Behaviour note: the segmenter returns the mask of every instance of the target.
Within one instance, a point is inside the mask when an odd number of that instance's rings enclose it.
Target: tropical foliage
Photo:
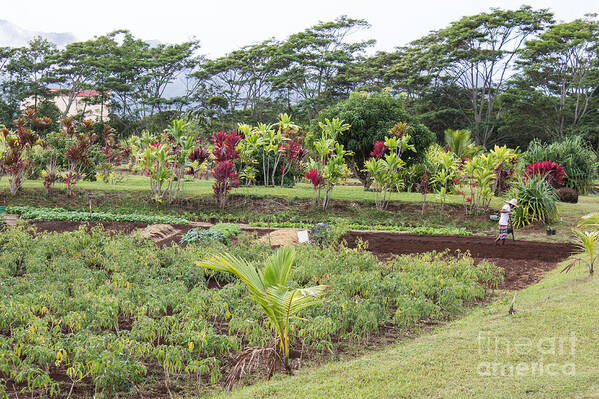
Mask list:
[[[289,318],[267,308],[277,326],[264,317],[264,310],[248,299],[254,294],[243,280],[219,271],[203,270],[193,264],[196,259],[208,259],[212,252],[223,250],[220,244],[189,245],[185,248],[157,248],[153,242],[132,236],[109,235],[98,230],[59,234],[35,235],[22,229],[11,229],[0,233],[0,321],[1,346],[0,379],[34,396],[67,396],[73,385],[77,391],[115,396],[138,390],[146,397],[159,390],[196,395],[230,371],[229,359],[246,347],[265,347],[274,342],[270,331],[283,331],[282,345],[288,345],[289,352],[310,347],[310,356],[335,353],[351,342],[368,342],[383,326],[391,324],[408,329],[424,319],[444,320],[455,316],[469,303],[485,298],[488,289],[502,282],[502,270],[484,261],[475,266],[473,259],[465,256],[449,257],[445,254],[427,254],[394,258],[388,263],[380,263],[371,253],[344,248],[298,247],[292,270],[287,272],[293,258],[289,249],[273,254],[271,249],[247,240],[227,249],[229,255],[211,259],[219,267],[225,262],[243,268],[262,291],[256,291],[264,305],[279,309],[281,295],[294,295],[293,311],[314,303],[294,315],[311,321]],[[309,295],[314,286],[328,286],[326,302]],[[220,283],[221,289],[208,288],[216,278]],[[254,265],[265,265],[257,270],[243,259],[253,259]],[[296,368],[298,362],[289,361]]]
[[[557,220],[558,214],[557,201],[557,197],[551,185],[542,177],[534,176],[519,183],[514,190],[514,196],[518,201],[518,208],[512,209],[512,221],[515,227],[522,227],[534,222],[538,222],[547,224]]]

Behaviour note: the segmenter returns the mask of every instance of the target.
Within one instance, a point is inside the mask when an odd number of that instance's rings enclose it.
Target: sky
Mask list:
[[[256,43],[272,37],[282,39],[295,32],[301,31],[321,21],[330,21],[341,15],[365,19],[373,26],[369,30],[355,35],[356,39],[377,39],[376,50],[390,50],[420,37],[429,32],[443,27],[465,15],[471,15],[497,7],[508,9],[518,8],[524,3],[536,8],[549,8],[554,12],[556,20],[566,21],[581,17],[586,13],[599,13],[599,0],[493,0],[405,0],[296,0],[292,1],[258,0],[243,1],[205,0],[102,0],[98,1],[82,0],[36,0],[22,1],[0,0],[0,17],[27,30],[50,32],[71,32],[81,41],[118,29],[127,29],[142,39],[173,43],[193,39],[200,39],[201,53],[215,58],[246,45]]]

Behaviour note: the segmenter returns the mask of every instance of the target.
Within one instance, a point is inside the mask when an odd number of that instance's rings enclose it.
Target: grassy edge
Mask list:
[[[593,339],[596,332],[599,278],[589,278],[584,268],[580,266],[568,275],[559,272],[559,267],[552,271],[539,283],[517,293],[516,308],[518,312],[513,317],[507,314],[509,295],[503,300],[473,310],[463,317],[412,340],[403,340],[387,348],[352,360],[333,362],[317,368],[300,370],[294,377],[277,376],[271,380],[238,390],[230,394],[216,395],[222,398],[329,398],[333,397],[374,398],[404,397],[477,398],[505,398],[524,397],[528,398],[599,397],[599,369],[595,366],[599,351],[599,341]],[[558,363],[562,366],[573,362],[577,371],[574,376],[539,374],[524,376],[480,376],[477,371],[480,364],[484,368],[487,361],[515,365],[521,364]],[[560,353],[559,345],[555,355],[543,353],[536,347],[545,338],[543,345],[558,336],[569,337],[572,331],[576,336],[574,356],[566,349]],[[485,337],[497,338],[499,343],[498,353],[484,344]],[[517,350],[515,344],[527,342],[529,338],[535,347]],[[481,331],[483,338],[479,341]]]

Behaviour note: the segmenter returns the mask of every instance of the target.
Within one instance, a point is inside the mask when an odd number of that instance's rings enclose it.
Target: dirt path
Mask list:
[[[554,269],[558,263],[577,251],[573,244],[526,241],[516,241],[508,240],[503,247],[494,246],[494,237],[468,236],[432,236],[376,231],[351,231],[343,237],[347,242],[349,247],[354,247],[358,238],[368,242],[368,249],[383,261],[395,255],[429,252],[432,251],[469,252],[476,262],[487,261],[494,263],[505,270],[504,289],[522,289],[539,281],[547,271]],[[130,222],[95,222],[89,223],[66,221],[30,221],[41,232],[65,232],[77,230],[81,225],[96,226],[101,225],[106,231],[116,231],[127,234],[147,228],[148,223]],[[193,227],[206,228],[211,224],[203,223],[194,223],[187,225],[169,225],[169,234],[165,238],[158,235],[155,241],[158,246],[163,247],[179,241],[183,234]],[[242,230],[256,232],[261,236],[276,230],[272,228],[264,228],[241,225]]]

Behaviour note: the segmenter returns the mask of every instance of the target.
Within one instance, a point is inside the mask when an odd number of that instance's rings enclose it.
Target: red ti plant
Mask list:
[[[65,175],[64,181],[67,187],[67,195],[73,195],[75,185],[80,181],[83,176],[83,171],[89,164],[88,152],[91,148],[97,136],[93,132],[93,122],[87,120],[82,123],[84,128],[82,132],[78,134],[72,144],[66,151],[67,167],[67,171]],[[75,126],[72,120],[63,121],[67,134],[74,134],[74,130]]]
[[[324,177],[321,172],[315,169],[311,169],[305,173],[305,177],[312,183],[314,188],[313,193],[313,204],[316,204],[317,200],[320,196],[320,191],[324,184]],[[318,192],[318,197],[316,196]]]
[[[376,141],[374,145],[374,149],[373,150],[370,154],[371,156],[377,158],[375,159],[380,159],[384,154],[387,150],[388,148],[385,142],[383,141]]]
[[[564,168],[555,162],[549,161],[540,161],[533,164],[529,164],[526,168],[524,175],[525,180],[534,176],[534,175],[542,177],[545,180],[554,188],[560,187],[563,183],[563,179],[565,175]]]
[[[116,131],[115,129],[108,125],[104,125],[103,131],[104,145],[101,149],[105,156],[106,157],[106,161],[114,165],[120,164],[122,158],[123,152],[119,150],[115,135]]]
[[[15,195],[20,188],[32,165],[32,162],[29,156],[31,148],[39,141],[39,136],[37,132],[32,130],[46,127],[49,123],[49,118],[37,118],[33,109],[29,108],[24,111],[22,116],[15,121],[16,131],[10,131],[5,128],[0,131],[4,138],[5,147],[3,158],[0,160],[1,168],[8,176],[11,195]]]
[[[218,204],[223,209],[227,203],[229,191],[233,188],[239,187],[239,177],[236,171],[234,161],[240,159],[240,153],[237,146],[242,138],[235,132],[227,133],[220,131],[213,134],[212,139],[214,146],[213,154],[216,165],[212,173],[216,181],[213,188]]]
[[[201,165],[210,158],[210,154],[207,150],[200,146],[198,146],[191,151],[188,156],[188,160],[190,163],[189,168],[186,173],[189,175],[196,175],[196,169]]]

